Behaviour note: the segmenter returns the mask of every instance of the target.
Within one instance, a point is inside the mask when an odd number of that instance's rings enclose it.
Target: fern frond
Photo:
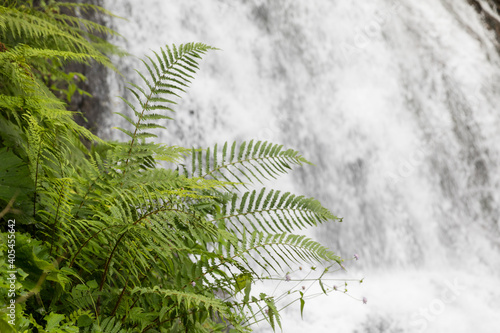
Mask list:
[[[199,177],[219,179],[229,181],[237,181],[242,183],[245,181],[252,183],[256,181],[262,183],[262,179],[276,178],[278,175],[286,173],[295,165],[312,164],[294,150],[290,149],[284,150],[282,145],[259,141],[255,142],[252,140],[248,142],[243,142],[238,145],[235,141],[229,146],[227,141],[220,150],[216,144],[212,149],[209,148],[204,151],[198,150],[192,150],[192,165],[191,174]]]
[[[11,49],[9,52],[0,52],[0,62],[9,61],[22,62],[23,60],[32,61],[36,59],[46,59],[53,60],[57,59],[65,61],[75,61],[81,63],[88,64],[91,59],[95,60],[101,63],[108,61],[104,55],[91,55],[84,53],[80,53],[69,51],[34,48],[24,44],[20,44]]]
[[[287,233],[269,234],[259,231],[255,231],[250,234],[243,233],[237,244],[229,243],[224,249],[224,256],[236,260],[244,260],[249,265],[257,265],[268,271],[269,269],[281,274],[284,270],[282,265],[290,268],[296,263],[302,263],[307,262],[312,263],[325,262],[342,262],[341,258],[328,248],[313,240],[303,235],[296,235]]]
[[[341,222],[343,220],[335,216],[318,201],[314,199],[295,195],[288,192],[282,193],[278,190],[273,190],[267,191],[264,187],[259,191],[244,192],[240,199],[237,193],[233,193],[230,199],[222,207],[221,214],[214,219],[214,223],[221,220],[227,220],[226,224],[231,224],[234,231],[238,232],[242,226],[246,230],[250,225],[253,230],[261,230],[266,233],[277,232],[290,232],[294,229],[301,229],[331,220],[337,220]]]
[[[170,117],[157,113],[157,111],[173,111],[171,107],[176,102],[171,99],[171,96],[180,97],[177,92],[183,92],[185,87],[189,86],[190,81],[193,77],[190,73],[195,73],[198,67],[197,59],[201,59],[201,55],[214,48],[202,43],[181,44],[178,48],[174,46],[171,48],[167,46],[161,50],[161,56],[155,52],[156,60],[149,58],[149,63],[143,60],[143,63],[147,69],[150,77],[146,78],[141,72],[138,72],[148,90],[147,91],[131,83],[129,89],[137,100],[142,110],[139,112],[131,102],[124,99],[128,106],[133,110],[136,117],[133,131],[121,130],[130,137],[130,145],[129,156],[132,151],[134,145],[138,139],[142,138],[157,137],[148,131],[152,129],[165,127],[152,123],[146,124],[147,121],[156,121],[160,119],[170,119]],[[127,121],[131,123],[131,118],[127,116],[123,116]]]

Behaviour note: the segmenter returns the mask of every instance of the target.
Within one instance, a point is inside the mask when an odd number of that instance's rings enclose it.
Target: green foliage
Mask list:
[[[23,97],[15,99],[1,97],[2,107],[7,107],[11,110],[35,103],[54,104],[50,99],[54,96],[48,92],[47,86],[59,96],[70,100],[73,93],[77,91],[81,94],[86,93],[77,87],[74,81],[87,79],[80,73],[66,73],[64,65],[70,62],[89,64],[92,60],[111,68],[115,69],[106,54],[125,54],[117,48],[97,35],[117,35],[114,31],[103,26],[75,16],[66,14],[90,10],[101,11],[107,14],[111,14],[97,6],[53,1],[39,1],[38,7],[33,6],[33,1],[2,0],[3,4],[0,8],[0,89],[3,95]],[[56,109],[64,109],[61,105],[56,103]]]
[[[144,87],[130,83],[130,89],[136,101],[123,100],[131,107],[132,115],[120,114],[129,124],[131,128],[118,128],[129,137],[129,142],[105,142],[76,124],[62,102],[47,88],[46,75],[53,74],[58,78],[65,78],[61,64],[66,60],[86,62],[90,59],[109,65],[100,40],[91,36],[90,31],[110,32],[104,28],[84,20],[62,16],[58,9],[89,6],[49,2],[37,10],[12,1],[1,7],[0,36],[7,49],[0,53],[2,83],[0,87],[1,135],[0,156],[4,162],[0,168],[0,176],[9,179],[0,183],[0,202],[5,209],[2,216],[15,222],[15,246],[8,245],[9,233],[2,233],[0,268],[3,275],[9,270],[6,253],[14,248],[16,255],[16,327],[18,331],[59,332],[249,332],[252,323],[266,318],[274,329],[281,324],[275,298],[262,293],[257,297],[251,292],[255,281],[272,277],[272,273],[282,274],[298,263],[341,263],[341,259],[319,243],[292,231],[338,219],[314,199],[264,188],[248,191],[249,184],[263,182],[309,162],[295,151],[267,142],[224,143],[223,148],[189,149],[153,143],[154,130],[163,129],[159,122],[168,119],[175,102],[190,84],[202,55],[214,48],[197,42],[164,48],[144,62],[148,74],[140,73]],[[0,328],[6,332],[10,329],[8,311],[1,311]],[[159,161],[181,164],[171,169],[159,167]],[[8,304],[9,298],[2,285],[2,308]],[[80,142],[83,137],[94,144],[89,149]],[[191,170],[183,169],[181,165],[191,165]]]

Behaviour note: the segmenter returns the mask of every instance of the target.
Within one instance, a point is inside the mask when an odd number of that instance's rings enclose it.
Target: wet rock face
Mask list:
[[[76,92],[73,96],[68,106],[69,110],[82,112],[74,116],[77,123],[89,129],[94,133],[98,132],[99,126],[109,113],[108,102],[109,104],[109,88],[106,79],[108,69],[102,65],[98,64],[94,64],[91,66],[87,66],[80,64],[72,64],[67,66],[69,72],[79,72],[87,77],[87,81],[78,83],[79,88],[89,92],[92,96],[81,95]]]
[[[494,16],[500,16],[500,0],[487,0],[487,4],[482,3],[478,0],[468,0],[468,3],[474,7],[478,13],[482,15],[484,21],[487,27],[495,32],[496,38],[498,43],[497,48],[500,53],[500,21]],[[489,5],[490,8],[484,8]]]
[[[81,95],[77,92],[73,95],[68,107],[72,111],[76,111],[81,112],[81,115],[75,115],[75,120],[81,125],[89,129],[94,133],[98,132],[99,126],[109,113],[109,87],[107,82],[108,70],[105,66],[93,62],[90,67],[82,64],[70,64],[66,67],[68,72],[79,72],[86,76],[87,80],[83,81],[79,80],[78,85],[79,88],[90,93],[92,97]],[[104,17],[101,12],[91,11],[82,12],[81,16],[86,19],[90,20],[102,25],[107,25]],[[103,0],[84,0],[85,3],[101,6],[103,5]],[[81,2],[76,0],[71,0],[71,2]],[[104,35],[98,35],[99,37],[104,38]]]

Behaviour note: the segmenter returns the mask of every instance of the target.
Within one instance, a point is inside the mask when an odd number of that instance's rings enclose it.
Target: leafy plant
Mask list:
[[[31,7],[10,3],[2,8],[1,39],[9,42],[1,53],[3,84],[0,88],[1,131],[0,156],[6,162],[0,166],[0,174],[10,179],[2,185],[1,202],[5,208],[3,217],[15,222],[15,246],[9,247],[9,233],[1,233],[2,274],[10,270],[5,259],[9,249],[15,249],[16,283],[16,327],[19,332],[196,332],[250,331],[252,323],[267,319],[273,328],[280,326],[279,313],[274,297],[265,294],[253,295],[252,287],[256,281],[283,274],[301,262],[340,264],[343,260],[317,242],[302,235],[292,234],[296,230],[338,219],[314,199],[267,189],[247,189],[309,162],[297,152],[279,145],[258,141],[226,144],[205,149],[190,149],[154,143],[155,130],[164,129],[159,122],[168,119],[177,98],[190,85],[202,56],[213,48],[199,42],[163,48],[145,62],[146,74],[139,72],[143,82],[142,86],[131,83],[129,88],[136,101],[124,100],[133,112],[129,115],[119,113],[131,126],[119,129],[129,137],[128,142],[105,142],[76,124],[62,102],[45,86],[44,74],[56,72],[63,77],[59,63],[66,58],[79,61],[95,60],[108,63],[94,39],[88,37],[87,30],[100,28],[91,23],[59,16],[53,8],[77,6],[48,2],[41,14]],[[12,331],[8,311],[0,312],[0,329],[4,332]],[[159,167],[160,160],[179,165],[171,169]],[[82,136],[94,143],[89,149],[81,143]],[[2,288],[2,301],[5,306],[11,302]],[[56,33],[50,23],[67,27]],[[40,44],[39,36],[44,36],[48,44]],[[84,23],[85,30],[74,27]],[[303,310],[303,293],[300,299]]]

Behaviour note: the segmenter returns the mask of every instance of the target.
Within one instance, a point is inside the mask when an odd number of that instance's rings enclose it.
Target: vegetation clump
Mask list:
[[[115,33],[95,23],[61,13],[62,9],[105,10],[92,5],[43,1],[36,6],[31,2],[4,1],[0,9],[0,191],[1,217],[10,228],[1,234],[0,257],[0,332],[243,332],[251,330],[251,324],[266,319],[272,327],[281,326],[275,296],[251,293],[255,281],[283,276],[290,280],[288,272],[303,262],[331,265],[343,261],[325,246],[293,231],[338,219],[314,199],[265,188],[248,190],[249,183],[256,186],[309,162],[297,152],[281,145],[258,141],[226,143],[205,149],[191,149],[154,143],[155,131],[164,129],[160,123],[169,118],[175,102],[191,83],[202,56],[213,48],[199,42],[163,48],[146,60],[141,85],[131,83],[129,88],[136,101],[123,100],[132,109],[130,114],[118,113],[130,126],[118,129],[129,137],[128,142],[106,142],[77,124],[61,98],[68,100],[78,89],[73,82],[74,75],[85,80],[83,74],[64,72],[64,65],[69,62],[89,63],[94,60],[113,68],[106,54],[119,51],[93,33]],[[165,161],[177,167],[162,168],[159,163]],[[82,138],[92,143],[90,147],[82,143]],[[16,278],[8,281],[12,270]],[[300,291],[301,310],[304,293]],[[9,291],[13,282],[15,292]]]

